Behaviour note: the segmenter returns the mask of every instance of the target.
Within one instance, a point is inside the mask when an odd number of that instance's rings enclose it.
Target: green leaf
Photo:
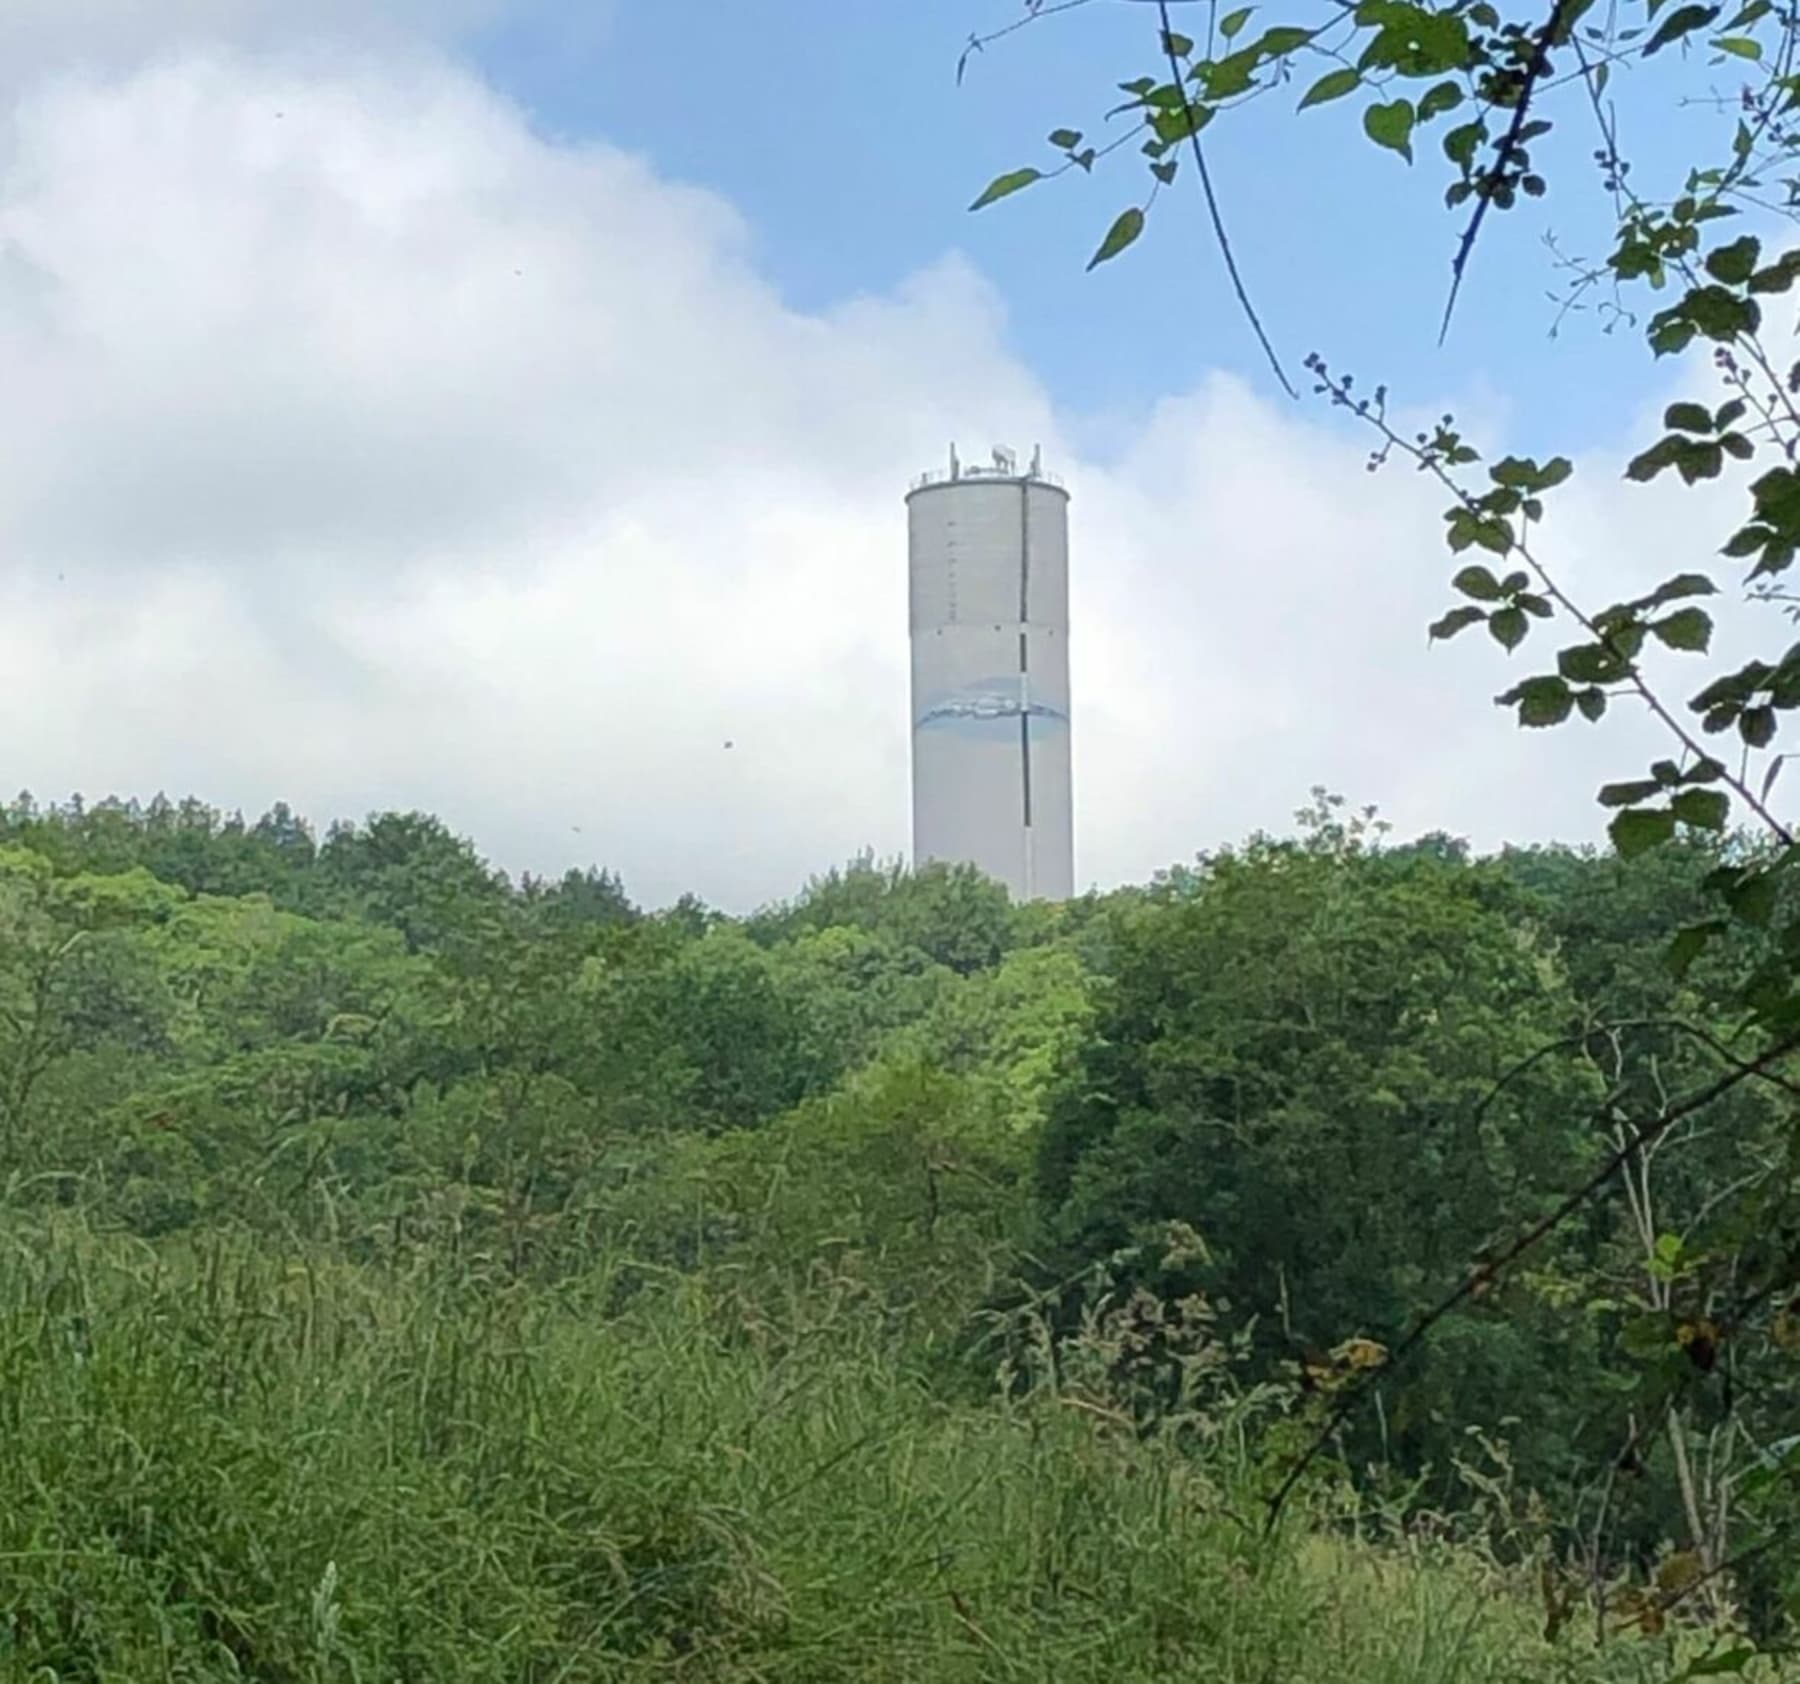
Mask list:
[[[1587,720],[1597,722],[1605,713],[1608,699],[1605,691],[1596,687],[1589,687],[1576,693],[1576,705]]]
[[[1675,832],[1675,816],[1670,810],[1637,808],[1619,812],[1608,827],[1609,834],[1619,855],[1628,859],[1642,854],[1669,840]]]
[[[1732,1648],[1700,1656],[1689,1662],[1685,1669],[1672,1680],[1670,1684],[1685,1684],[1685,1680],[1743,1673],[1757,1657],[1757,1650],[1749,1645],[1740,1644]]]
[[[1774,876],[1765,871],[1746,876],[1725,890],[1725,898],[1734,917],[1755,927],[1763,928],[1768,926],[1776,909],[1779,893],[1779,884]]]
[[[1731,704],[1737,707],[1745,706],[1752,695],[1772,678],[1776,669],[1761,661],[1753,661],[1737,671],[1714,679],[1690,700],[1689,707],[1696,711],[1705,711],[1723,704]]]
[[[1065,128],[1052,131],[1048,139],[1050,145],[1063,150],[1072,150],[1079,145],[1082,138],[1081,132]]]
[[[1572,464],[1565,457],[1556,457],[1541,465],[1530,458],[1509,456],[1492,465],[1490,476],[1497,486],[1520,492],[1537,492],[1553,489],[1566,481],[1573,472]]]
[[[1752,276],[1749,285],[1749,290],[1754,293],[1783,292],[1789,290],[1800,275],[1800,252],[1790,250],[1774,263]]]
[[[1677,792],[1671,800],[1671,811],[1680,821],[1700,829],[1718,831],[1724,829],[1729,813],[1729,798],[1723,791],[1704,788],[1689,788]]]
[[[1367,136],[1378,145],[1398,153],[1410,164],[1413,159],[1411,137],[1416,118],[1415,108],[1409,100],[1400,99],[1370,107],[1364,112],[1363,125]]]
[[[1089,271],[1120,254],[1142,234],[1145,220],[1144,211],[1138,207],[1130,207],[1118,216],[1087,266]]]
[[[1711,285],[1691,290],[1676,308],[1700,334],[1717,342],[1728,342],[1741,333],[1756,331],[1760,324],[1761,310],[1754,300],[1742,297],[1722,286]]]
[[[1694,1661],[1688,1661],[1687,1670],[1676,1674],[1676,1684],[1681,1684],[1682,1679],[1718,1679],[1727,1673],[1742,1673],[1758,1656],[1747,1642],[1711,1655],[1698,1655]]]
[[[1487,139],[1488,131],[1484,121],[1478,119],[1451,129],[1445,134],[1442,144],[1446,156],[1465,171],[1469,170],[1482,143]]]
[[[1261,54],[1253,46],[1240,49],[1208,67],[1202,66],[1204,87],[1208,95],[1215,100],[1224,100],[1245,92],[1255,85],[1255,73],[1261,61]]]
[[[1149,120],[1159,140],[1166,146],[1175,144],[1204,129],[1214,116],[1213,107],[1197,102],[1184,102],[1171,108],[1154,111]]]
[[[1691,485],[1702,479],[1710,479],[1718,476],[1723,466],[1723,448],[1719,443],[1709,440],[1684,440],[1676,453],[1675,466],[1684,483]]]
[[[1439,75],[1469,66],[1472,47],[1467,24],[1453,7],[1437,10],[1403,0],[1366,0],[1356,11],[1358,22],[1377,25],[1376,33],[1363,52],[1360,63],[1363,69],[1393,70],[1406,77]]]
[[[1543,728],[1558,725],[1567,719],[1574,705],[1574,698],[1567,684],[1558,677],[1544,676],[1525,680],[1503,699],[1516,703],[1520,725],[1529,728]]]
[[[1711,44],[1714,48],[1744,59],[1760,61],[1762,57],[1762,45],[1751,37],[1723,37],[1715,39]]]
[[[1449,611],[1429,627],[1429,639],[1434,640],[1451,638],[1463,629],[1486,618],[1486,612],[1481,608],[1470,606],[1460,606]]]
[[[1745,235],[1711,252],[1705,259],[1705,267],[1713,278],[1728,285],[1741,285],[1747,283],[1757,268],[1761,249],[1760,241],[1753,236]],[[1710,418],[1704,427],[1696,430],[1711,430]]]
[[[1232,12],[1222,19],[1219,26],[1222,37],[1228,41],[1234,38],[1244,27],[1255,9],[1247,6]]]
[[[1167,159],[1150,165],[1151,174],[1164,185],[1170,184],[1175,177],[1180,163],[1180,159]]]
[[[1775,711],[1772,707],[1758,706],[1744,711],[1738,718],[1738,728],[1743,741],[1752,748],[1763,748],[1775,737],[1777,725]]]
[[[1680,431],[1710,434],[1714,430],[1711,412],[1703,405],[1692,402],[1676,402],[1665,410],[1664,423],[1668,428]]]
[[[1650,624],[1650,631],[1669,648],[1693,652],[1703,652],[1709,647],[1713,624],[1709,614],[1698,608],[1688,606]]]
[[[1560,651],[1557,658],[1559,672],[1570,681],[1586,684],[1604,684],[1616,682],[1629,674],[1629,663],[1607,646],[1596,643],[1574,646]]]
[[[1195,42],[1189,37],[1180,33],[1171,31],[1163,35],[1164,51],[1178,58],[1186,58],[1192,54]]]
[[[1634,482],[1647,484],[1665,469],[1674,465],[1685,441],[1675,436],[1668,436],[1634,457],[1628,465],[1625,478]]]
[[[1724,920],[1712,919],[1680,929],[1670,943],[1666,955],[1666,963],[1677,978],[1684,978],[1713,938],[1724,931]]]
[[[1685,349],[1695,336],[1697,330],[1692,322],[1685,318],[1677,306],[1652,318],[1647,335],[1648,342],[1656,356],[1676,354]]]
[[[1609,807],[1623,807],[1635,805],[1656,795],[1663,786],[1655,779],[1641,779],[1608,784],[1601,788],[1597,797],[1599,804]]]
[[[1489,616],[1488,627],[1492,637],[1510,652],[1524,640],[1528,630],[1528,620],[1526,614],[1516,607],[1509,606],[1495,611]]]
[[[1426,122],[1457,107],[1464,97],[1462,90],[1454,81],[1443,81],[1434,86],[1423,95],[1418,105],[1418,121]]]
[[[1635,606],[1642,608],[1654,608],[1668,602],[1688,597],[1716,594],[1716,586],[1707,576],[1694,573],[1686,573],[1672,577],[1648,596],[1638,600]]]
[[[1606,623],[1605,630],[1610,646],[1625,661],[1635,660],[1641,651],[1645,635],[1645,629],[1642,624],[1632,619],[1626,618]]]
[[[1688,4],[1679,7],[1665,18],[1643,48],[1643,57],[1652,56],[1666,46],[1686,35],[1711,24],[1717,17],[1722,8],[1717,5],[1707,6],[1695,4]]]
[[[1269,29],[1255,44],[1255,51],[1262,57],[1274,58],[1293,53],[1312,39],[1316,31],[1295,26],[1279,26]]]
[[[998,200],[1017,192],[1041,179],[1041,172],[1033,168],[1024,168],[997,176],[969,207],[971,211],[978,210]]]
[[[1313,84],[1300,101],[1299,110],[1341,98],[1353,92],[1361,83],[1361,75],[1353,69],[1341,68],[1328,73]]]
[[[1469,529],[1470,536],[1478,546],[1498,555],[1507,556],[1512,548],[1512,535],[1510,527],[1502,518],[1474,520]]]
[[[1453,587],[1463,594],[1479,601],[1499,601],[1504,594],[1500,583],[1486,566],[1472,564],[1458,571],[1452,581]]]

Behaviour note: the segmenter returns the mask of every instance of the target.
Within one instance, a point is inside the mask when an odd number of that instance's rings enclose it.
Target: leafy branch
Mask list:
[[[1477,202],[1452,259],[1452,282],[1438,336],[1440,345],[1446,339],[1470,257],[1489,209],[1496,201],[1510,195],[1514,182],[1527,187],[1535,181],[1540,192],[1542,181],[1531,174],[1524,142],[1551,126],[1540,119],[1528,124],[1534,95],[1541,79],[1550,72],[1550,48],[1567,38],[1570,20],[1584,7],[1588,0],[1558,0],[1534,41],[1524,70],[1517,80],[1515,93],[1508,84],[1508,95],[1516,100],[1510,124],[1496,147],[1493,165],[1469,187]]]
[[[1491,470],[1495,488],[1480,495],[1464,487],[1451,470],[1477,460],[1477,453],[1446,423],[1433,434],[1407,439],[1387,420],[1385,388],[1369,400],[1355,398],[1352,378],[1334,376],[1316,354],[1306,364],[1318,381],[1314,390],[1367,423],[1384,440],[1375,464],[1398,451],[1431,475],[1457,500],[1447,516],[1452,551],[1475,547],[1524,562],[1532,578],[1496,579],[1485,567],[1466,567],[1455,579],[1458,590],[1479,602],[1502,602],[1501,608],[1466,607],[1453,610],[1432,627],[1433,638],[1447,638],[1482,620],[1508,652],[1525,639],[1530,618],[1547,618],[1558,607],[1593,640],[1586,646],[1562,652],[1557,676],[1525,681],[1498,700],[1518,707],[1522,724],[1538,726],[1560,723],[1576,707],[1592,720],[1602,715],[1612,686],[1624,686],[1667,729],[1690,760],[1687,770],[1649,780],[1637,799],[1665,789],[1721,782],[1787,847],[1794,838],[1744,778],[1719,763],[1648,684],[1636,660],[1649,632],[1671,649],[1705,650],[1711,639],[1711,618],[1691,606],[1648,621],[1645,616],[1685,597],[1714,594],[1715,586],[1701,574],[1682,574],[1643,598],[1588,615],[1556,582],[1524,536],[1524,528],[1542,517],[1541,493],[1565,482],[1573,468],[1560,456],[1541,465],[1524,458],[1506,458]],[[1675,797],[1669,809],[1649,814],[1634,806],[1614,821],[1615,841],[1628,850],[1637,842],[1633,832],[1671,834],[1678,817],[1709,830],[1722,829],[1727,812],[1703,790],[1699,799]]]

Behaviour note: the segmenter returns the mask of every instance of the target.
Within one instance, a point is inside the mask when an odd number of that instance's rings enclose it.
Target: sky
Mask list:
[[[1264,829],[1285,830],[1315,783],[1378,806],[1401,834],[1445,829],[1477,844],[1597,836],[1596,783],[1635,772],[1656,742],[1638,722],[1525,735],[1491,699],[1532,665],[1474,636],[1428,649],[1424,628],[1449,603],[1439,495],[1414,474],[1365,471],[1367,440],[1314,400],[1284,397],[1234,307],[1189,180],[1176,183],[1133,253],[1084,274],[1096,238],[1141,186],[1131,167],[1043,185],[973,217],[966,206],[991,175],[1050,157],[1042,137],[1060,123],[1101,133],[1111,84],[1154,67],[1142,4],[1099,4],[997,41],[954,78],[966,38],[1019,17],[1017,0],[710,0],[546,5],[512,0],[8,0],[0,44],[0,782],[43,798],[186,794],[253,815],[282,799],[320,823],[392,808],[432,810],[511,872],[608,866],[648,905],[691,891],[732,911],[770,902],[865,848],[893,857],[908,841],[904,488],[949,450],[1036,445],[1070,486],[1078,881],[1116,885]],[[1578,589],[1619,596],[1716,548],[1718,499],[1620,484],[1674,378],[1589,315],[1554,323],[1549,235],[1596,244],[1588,139],[1568,136],[1549,198],[1490,227],[1446,345],[1436,335],[1456,230],[1430,181],[1361,142],[1351,104],[1292,118],[1292,91],[1214,132],[1213,160],[1240,261],[1286,364],[1318,349],[1423,418],[1451,408],[1488,447],[1576,457],[1546,542]],[[1647,130],[1640,168],[1678,158],[1681,133]]]

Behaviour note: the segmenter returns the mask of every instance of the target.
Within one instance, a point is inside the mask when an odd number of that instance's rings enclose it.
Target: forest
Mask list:
[[[1740,1054],[1743,988],[1772,937],[1747,920],[1671,965],[1668,942],[1705,911],[1707,876],[1758,844],[1700,831],[1638,855],[1536,846],[1480,858],[1447,834],[1396,841],[1376,813],[1317,790],[1295,824],[1109,894],[1021,907],[972,871],[853,860],[751,917],[727,917],[692,899],[650,912],[603,870],[514,882],[433,817],[391,812],[319,832],[283,806],[252,823],[193,801],[0,807],[0,1678],[37,1681],[718,1679],[1407,1680],[1782,1678],[1799,1608],[1800,1303],[1743,1303],[1743,1188],[1792,1188],[1792,1077]],[[1660,1104],[1671,1126],[1635,1142],[1627,1118]],[[1793,1244],[1789,1205],[1764,1208],[1765,1238]]]

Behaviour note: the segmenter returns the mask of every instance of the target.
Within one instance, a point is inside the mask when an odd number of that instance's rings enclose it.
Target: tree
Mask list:
[[[758,939],[773,940],[797,931],[849,926],[883,934],[963,976],[994,965],[1017,943],[1027,909],[1014,909],[1005,889],[972,866],[931,862],[912,872],[897,863],[882,865],[867,855],[812,881],[794,904],[765,911],[749,924]]]
[[[66,1127],[85,1133],[128,1083],[133,1057],[166,1047],[173,1002],[134,934],[167,919],[182,897],[141,870],[113,876],[57,877],[42,856],[0,846],[0,1160],[17,1157],[32,1136],[60,1137]]]
[[[485,863],[466,840],[454,836],[439,820],[421,813],[383,813],[372,816],[364,826],[334,825],[319,853],[313,878],[315,903],[320,911],[353,913],[400,929],[414,951],[439,945],[455,931],[486,915],[491,915],[506,897],[505,879]]]
[[[1260,841],[1209,860],[1197,895],[1123,913],[1116,972],[1042,1140],[1037,1178],[1061,1277],[1132,1248],[1145,1247],[1137,1276],[1176,1297],[1196,1287],[1255,1327],[1268,1373],[1360,1338],[1392,1346],[1462,1261],[1509,1222],[1529,1220],[1596,1155],[1578,1120],[1600,1084],[1569,1064],[1544,1063],[1483,1106],[1495,1083],[1563,1027],[1571,1007],[1555,959],[1495,905],[1484,871],[1420,855],[1402,863],[1315,836],[1313,845]],[[1583,1339],[1578,1325],[1550,1346],[1554,1325],[1529,1306],[1522,1335],[1495,1316],[1453,1374],[1403,1375],[1384,1391],[1390,1454],[1415,1470],[1445,1458],[1448,1430],[1431,1416],[1454,1395],[1469,1418],[1493,1423],[1510,1408],[1564,1393],[1557,1371]],[[1201,1248],[1179,1268],[1164,1269],[1156,1239],[1173,1222],[1197,1233]]]

